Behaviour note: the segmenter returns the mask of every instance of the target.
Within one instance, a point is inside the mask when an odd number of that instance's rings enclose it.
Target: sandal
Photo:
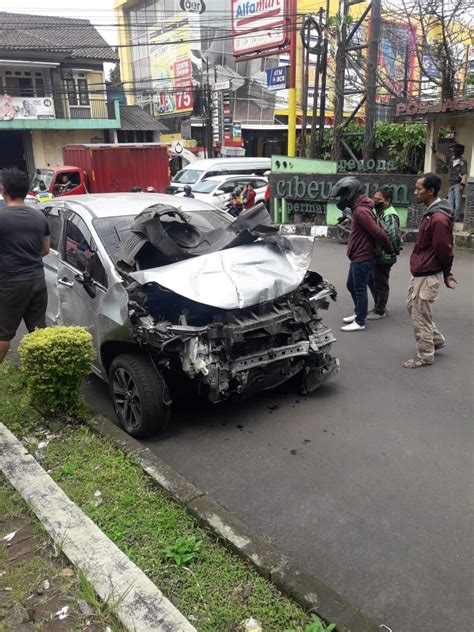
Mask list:
[[[404,362],[401,366],[404,368],[415,369],[420,368],[426,366],[431,366],[433,363],[433,361],[428,361],[418,357],[416,357],[408,360]]]

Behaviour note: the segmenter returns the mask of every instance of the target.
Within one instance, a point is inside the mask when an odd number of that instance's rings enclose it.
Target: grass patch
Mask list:
[[[166,496],[136,464],[108,440],[96,434],[87,426],[64,427],[51,441],[44,456],[43,465],[68,495],[106,534],[128,557],[136,563],[193,624],[201,632],[229,632],[241,629],[240,623],[251,616],[260,621],[264,631],[281,632],[290,629],[298,632],[325,629],[312,627],[315,622],[303,609],[280,593],[273,585],[258,574],[249,563],[228,551],[215,536],[199,526],[183,507]],[[39,430],[39,419],[27,405],[17,368],[9,363],[0,366],[0,420],[19,436]]]
[[[11,632],[18,628],[2,621],[11,607],[19,605],[25,608],[34,621],[36,629],[47,630],[54,620],[56,625],[55,613],[64,606],[68,606],[67,629],[73,632],[81,632],[86,629],[96,632],[109,628],[114,632],[122,632],[124,628],[115,620],[113,604],[100,602],[95,594],[75,571],[69,567],[66,559],[56,548],[43,528],[21,497],[0,473],[0,537],[5,535],[5,531],[21,529],[17,537],[25,539],[24,529],[29,528],[27,539],[31,545],[17,557],[13,555],[13,560],[8,558],[7,544],[0,539],[0,594],[5,595],[0,605],[0,632]],[[86,615],[80,611],[79,602],[87,602],[90,609]]]

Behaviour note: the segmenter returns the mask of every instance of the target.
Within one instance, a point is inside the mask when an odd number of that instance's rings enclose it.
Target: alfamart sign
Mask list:
[[[288,38],[287,25],[287,0],[232,0],[231,4],[232,34],[233,52],[235,56],[241,56],[258,51],[260,52],[267,49],[275,49],[284,45]]]
[[[277,173],[269,175],[270,187],[273,197],[285,200],[289,212],[316,214],[325,214],[327,203],[331,201],[330,194],[332,187],[342,176],[341,174],[324,175],[320,174],[306,174]],[[408,207],[415,201],[413,197],[417,175],[367,174],[353,174],[363,183],[365,193],[372,198],[374,193],[382,187],[387,186],[391,187],[393,192],[393,205],[401,207]]]

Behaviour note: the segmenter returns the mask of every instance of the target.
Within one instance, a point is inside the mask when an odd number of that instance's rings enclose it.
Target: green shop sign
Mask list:
[[[330,201],[330,192],[333,185],[343,176],[339,174],[330,175],[287,174],[270,174],[270,187],[273,197],[284,200],[289,204],[298,202],[307,204],[301,204],[301,210],[306,206],[313,208],[315,213],[324,211],[324,203]],[[394,205],[408,207],[413,200],[413,194],[417,177],[416,175],[370,174],[350,174],[355,176],[362,182],[366,194],[370,197],[379,189],[386,186],[391,187],[394,196],[393,201]]]

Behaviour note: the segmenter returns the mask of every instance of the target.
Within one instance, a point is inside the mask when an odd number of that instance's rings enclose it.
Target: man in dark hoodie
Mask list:
[[[433,173],[426,173],[416,181],[415,196],[418,202],[425,205],[426,209],[421,222],[414,247],[410,259],[411,281],[409,287],[407,305],[411,317],[417,348],[417,355],[402,364],[403,368],[417,368],[433,365],[434,353],[445,345],[444,337],[433,322],[432,305],[438,297],[442,280],[451,290],[457,282],[451,271],[453,260],[453,211],[448,201],[439,197],[441,182],[440,177]]]
[[[350,207],[352,216],[352,225],[347,248],[347,255],[351,262],[347,282],[347,287],[352,297],[354,304],[354,314],[343,319],[345,324],[340,330],[347,332],[361,331],[365,329],[365,324],[368,308],[368,282],[370,273],[375,261],[375,248],[377,243],[387,253],[392,253],[392,248],[389,238],[383,229],[377,224],[373,201],[363,193],[363,187],[360,181],[352,176],[346,176],[339,180],[332,189],[330,195],[337,199],[336,205],[341,210]]]

